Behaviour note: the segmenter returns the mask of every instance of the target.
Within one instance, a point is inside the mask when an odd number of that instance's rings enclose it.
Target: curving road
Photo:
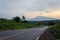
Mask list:
[[[39,37],[48,27],[46,25],[46,27],[34,28],[27,29],[17,30],[12,30],[1,32],[0,33],[0,40],[37,40]]]

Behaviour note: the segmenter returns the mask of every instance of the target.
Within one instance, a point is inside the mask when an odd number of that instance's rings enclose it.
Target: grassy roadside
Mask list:
[[[0,18],[0,31],[5,30],[13,30],[24,29],[31,28],[40,27],[40,26],[33,24],[20,22],[17,23],[17,22],[10,20],[3,19],[1,20]]]
[[[58,23],[54,25],[50,27],[49,26],[49,30],[53,32],[54,36],[56,39],[56,40],[60,40],[60,23]]]

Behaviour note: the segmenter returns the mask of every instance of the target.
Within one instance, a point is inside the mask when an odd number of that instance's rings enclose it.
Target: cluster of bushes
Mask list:
[[[56,23],[56,24],[50,27],[49,28],[50,31],[54,33],[54,36],[55,38],[60,40],[60,23]]]
[[[39,25],[43,25],[50,26],[55,24],[60,21],[56,20],[46,20],[44,21],[38,21],[37,24]]]
[[[10,30],[19,29],[32,28],[36,27],[38,26],[28,23],[29,22],[24,19],[23,22],[19,17],[15,17],[11,20],[9,20],[2,18],[0,18],[0,30]]]

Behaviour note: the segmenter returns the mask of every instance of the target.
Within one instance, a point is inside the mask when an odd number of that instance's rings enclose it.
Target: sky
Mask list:
[[[22,17],[23,15],[27,18],[34,18],[38,16],[42,16],[51,18],[55,18],[60,19],[60,0],[0,0],[0,18],[8,18],[8,19],[12,18],[16,16]]]

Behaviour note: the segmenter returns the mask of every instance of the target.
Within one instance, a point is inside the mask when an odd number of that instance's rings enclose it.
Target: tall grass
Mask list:
[[[18,22],[18,23],[14,21],[10,20],[2,19],[0,19],[0,30],[10,30],[21,29],[32,28],[37,27],[37,25],[30,24],[28,23]]]
[[[54,32],[54,34],[55,38],[60,40],[60,23],[57,23],[53,26],[49,27],[49,30],[53,32]]]

